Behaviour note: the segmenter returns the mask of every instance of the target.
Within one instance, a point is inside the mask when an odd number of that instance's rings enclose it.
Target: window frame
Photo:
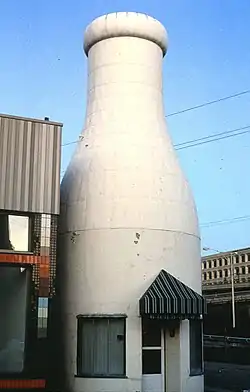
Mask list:
[[[163,358],[164,352],[163,348],[164,344],[164,335],[162,325],[156,320],[149,319],[145,318],[141,318],[142,347],[142,376],[147,375],[145,376],[154,375],[163,375],[163,366],[164,362]],[[152,371],[146,371],[145,368],[148,364],[144,356],[152,352],[159,353],[160,357],[160,370],[156,372],[151,370]],[[153,339],[147,340],[146,336],[152,332]],[[156,340],[154,341],[155,336]]]
[[[190,319],[189,322],[189,346],[190,344],[189,351],[189,359],[190,363],[189,370],[190,377],[196,376],[200,376],[204,374],[204,363],[203,342],[203,320],[201,319]],[[194,366],[192,362],[193,362],[193,350],[194,346],[192,345],[196,344],[196,341],[193,342],[194,333],[197,334],[197,329],[193,334],[192,329],[193,327],[198,328],[197,326],[198,324],[200,332],[199,333],[201,338],[201,342],[199,347],[195,346],[195,350],[200,350],[200,362],[199,366]]]
[[[76,373],[75,377],[84,378],[88,378],[121,379],[127,378],[126,373],[126,321],[127,315],[121,314],[114,314],[110,315],[77,315],[77,346],[76,369]],[[124,345],[123,353],[123,374],[113,374],[109,373],[105,374],[95,374],[94,372],[89,374],[82,372],[82,326],[85,320],[113,320],[115,319],[119,319],[123,321],[124,333],[123,347]]]
[[[28,219],[28,250],[16,250],[1,248],[0,246],[0,253],[20,254],[33,254],[32,244],[32,240],[33,226],[34,225],[33,218],[32,214],[19,211],[0,210],[0,215],[6,215],[10,216],[23,217]]]

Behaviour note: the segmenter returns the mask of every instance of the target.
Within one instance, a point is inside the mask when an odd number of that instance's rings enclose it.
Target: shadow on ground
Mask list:
[[[241,392],[245,390],[250,390],[250,365],[243,365],[222,363],[210,362],[205,362],[205,392],[224,392]]]

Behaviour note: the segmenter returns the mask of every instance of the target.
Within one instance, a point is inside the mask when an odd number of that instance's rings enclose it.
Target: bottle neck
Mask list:
[[[143,39],[127,37],[120,37],[106,40],[93,46],[89,52],[88,100],[87,104],[86,125],[87,126],[98,118],[104,121],[121,121],[125,116],[127,122],[129,117],[133,122],[147,116],[149,110],[151,113],[150,117],[159,119],[159,115],[164,117],[164,112],[162,92],[162,50],[155,44]]]

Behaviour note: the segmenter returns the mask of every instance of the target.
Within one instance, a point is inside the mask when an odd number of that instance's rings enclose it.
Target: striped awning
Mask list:
[[[201,318],[207,311],[206,302],[204,298],[182,282],[164,270],[162,270],[139,301],[140,311],[140,315],[151,318],[162,319],[186,319]]]

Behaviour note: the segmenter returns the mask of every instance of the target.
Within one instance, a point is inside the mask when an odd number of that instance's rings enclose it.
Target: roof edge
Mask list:
[[[27,117],[13,115],[0,113],[0,118],[5,118],[19,120],[28,121],[32,122],[45,124],[48,125],[54,125],[58,126],[63,127],[63,123],[59,122],[57,122],[49,120],[44,120],[35,118],[31,118]]]

